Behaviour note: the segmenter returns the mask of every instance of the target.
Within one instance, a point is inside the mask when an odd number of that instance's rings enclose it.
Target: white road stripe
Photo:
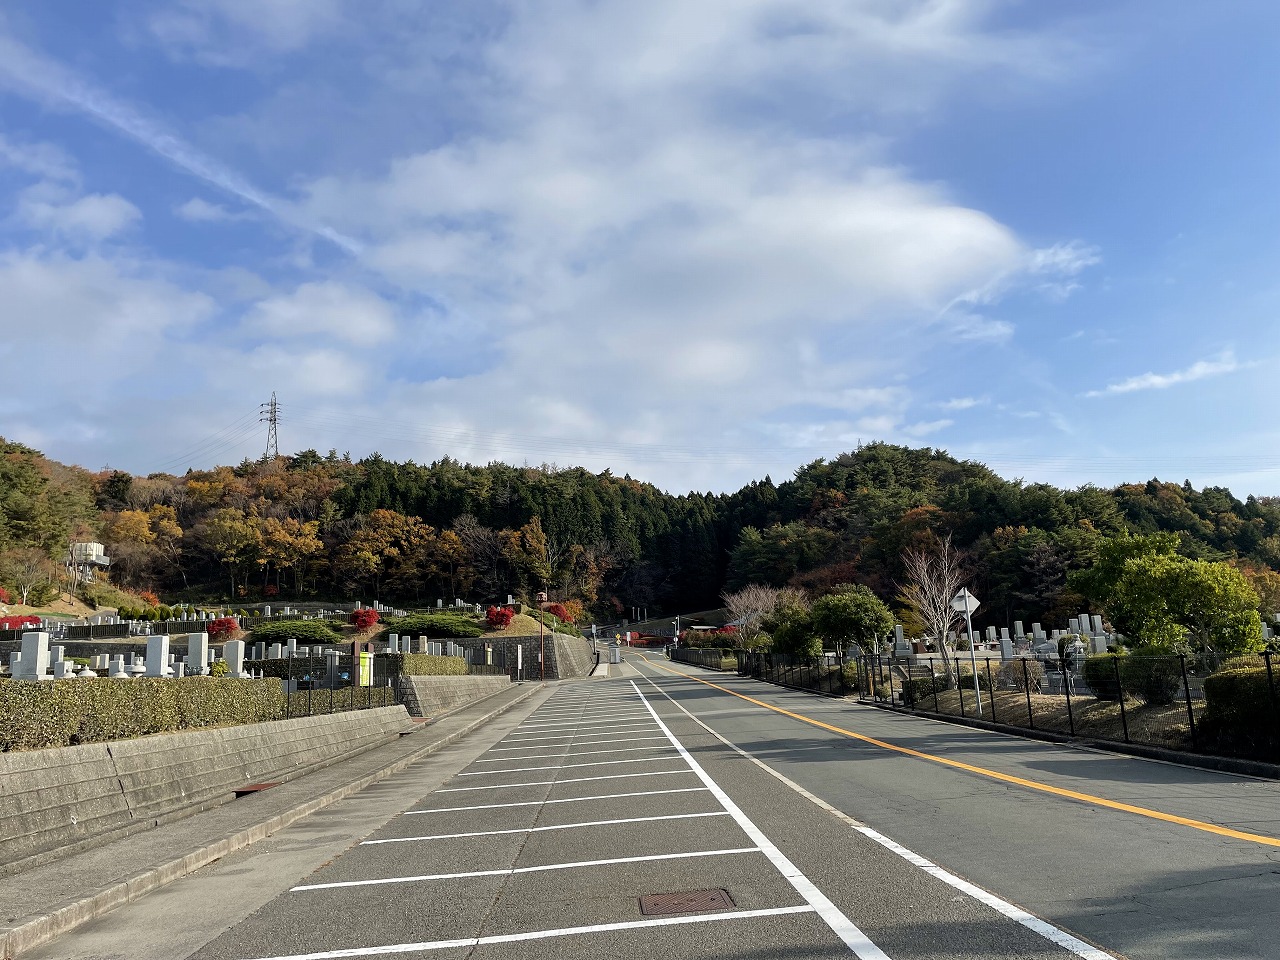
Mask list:
[[[476,763],[508,762],[513,760],[551,758],[567,758],[622,753],[673,749],[667,744],[662,744],[645,747],[636,747],[605,750],[587,751],[575,753],[534,755],[523,757],[509,757],[475,760]],[[573,745],[564,745],[568,748]]]
[[[413,815],[468,811],[486,809],[493,809],[550,804],[572,803],[599,800],[696,792],[707,792],[707,787],[693,787],[664,790],[629,792],[606,795],[596,795],[584,797],[554,799],[496,804],[488,804],[443,808],[436,808],[404,811],[403,815]]]
[[[813,912],[813,907],[806,905],[673,917],[666,917],[518,933],[451,940],[399,944],[361,948],[350,948],[305,954],[260,958],[258,960],[338,960],[370,956],[379,956],[521,942],[535,940],[658,927],[706,923],[726,920],[747,919],[808,913]]]
[[[670,731],[635,683],[631,681],[633,687],[657,723],[693,770],[740,826],[806,902],[810,904],[840,939],[862,960],[891,960],[809,880],[745,814],[727,794],[702,768]]]
[[[524,867],[444,874],[398,877],[301,885],[291,888],[291,892],[302,892],[311,890],[384,885],[427,881],[515,875],[597,866],[696,858],[760,852],[755,846],[717,850],[701,851],[572,862]]]
[[[603,765],[610,765],[631,764],[645,762],[662,762],[676,759],[669,756],[661,756],[646,758],[632,758],[619,760],[595,761],[580,763],[504,769],[500,770],[490,770],[457,774],[458,777],[489,776],[501,775],[513,772],[528,772],[591,767]]]
[[[436,793],[451,792],[467,792],[483,790],[520,787],[536,785],[558,785],[572,783],[597,781],[601,780],[624,779],[664,775],[672,775],[689,774],[694,771],[687,769],[667,771],[653,771],[603,776],[505,784],[494,784],[472,787],[448,788],[440,788]]]
[[[621,726],[644,721],[643,715],[637,714],[629,717],[621,717],[614,720],[568,721],[558,721],[542,723],[525,722],[519,725],[516,730],[551,729],[573,728],[577,729]]]
[[[1087,960],[1114,960],[1113,956],[1036,917],[1023,909],[949,872],[878,832],[833,806],[725,738],[678,703],[650,678],[645,677],[652,686],[692,720],[726,745],[799,794],[846,823],[854,829],[951,886],[971,896],[1054,943]]]
[[[654,736],[632,737],[601,740],[579,741],[569,744],[562,744],[559,746],[570,747],[622,743],[627,743],[654,740],[667,741],[665,736]],[[489,749],[488,753],[498,752],[519,751],[534,749],[546,749],[551,748],[531,745],[514,747],[496,747]]]
[[[575,731],[570,733],[541,736],[509,735],[503,738],[503,742],[516,741],[528,741],[540,739],[559,739],[575,737],[579,734]],[[617,725],[606,729],[594,729],[587,732],[587,736],[598,736],[606,733],[607,729],[620,730],[642,727],[648,729],[653,728],[651,723],[638,721],[626,724]],[[629,729],[625,732],[639,732],[634,729]]]
[[[361,845],[369,845],[463,838],[543,832],[599,826],[686,819],[694,819],[727,816],[726,811],[712,811],[677,815],[658,815],[654,816],[593,821],[535,827],[421,836],[402,837],[363,841]]]

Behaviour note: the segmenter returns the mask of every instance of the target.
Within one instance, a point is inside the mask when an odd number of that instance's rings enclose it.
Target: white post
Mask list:
[[[970,595],[966,591],[964,595],[964,606],[973,674],[973,680],[979,718],[983,715],[983,703],[977,675],[975,646],[971,620],[971,615],[969,599]]]

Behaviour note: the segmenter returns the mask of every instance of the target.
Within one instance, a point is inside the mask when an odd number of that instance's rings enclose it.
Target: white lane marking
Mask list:
[[[297,892],[314,890],[395,884],[425,881],[516,875],[586,867],[707,857],[760,852],[757,846],[716,850],[684,852],[678,853],[595,860],[457,873],[397,877],[301,885],[291,888],[291,892]]]
[[[630,681],[637,694],[645,704],[653,718],[695,773],[782,875],[860,960],[890,960],[839,908],[808,879],[745,814],[719,785],[709,776],[672,733],[634,682]]]
[[[448,788],[440,788],[436,793],[451,792],[467,792],[493,789],[521,787],[536,785],[559,785],[571,783],[618,779],[625,779],[663,775],[685,775],[693,772],[688,769],[667,771],[652,771],[591,777],[528,782],[508,784],[494,784],[472,787]]]
[[[489,776],[501,775],[513,772],[528,772],[591,767],[605,765],[611,765],[632,764],[646,762],[664,762],[676,759],[670,756],[660,756],[645,758],[631,758],[618,760],[596,761],[581,763],[503,769],[499,770],[490,770],[457,774],[458,777]]]
[[[561,937],[669,926],[705,923],[727,920],[744,919],[811,913],[814,909],[807,904],[788,907],[759,909],[687,916],[657,918],[545,930],[442,941],[397,944],[362,948],[350,948],[304,954],[259,958],[257,960],[336,960],[369,956],[378,956],[520,942]]]
[[[503,738],[503,742],[521,742],[542,739],[560,739],[577,737],[577,731],[570,733],[549,735],[545,736],[520,736],[510,735]],[[613,726],[607,729],[619,730],[641,727],[648,729],[652,728],[652,723],[636,721],[631,723]],[[600,736],[607,732],[606,728],[587,731],[588,736]],[[625,732],[640,732],[636,729],[627,729]]]
[[[657,736],[631,737],[601,740],[577,741],[573,743],[559,745],[567,748],[571,747],[595,745],[606,745],[618,743],[628,743],[655,740],[667,741],[665,737],[659,735]],[[493,747],[487,753],[522,751],[533,749],[548,749],[552,747],[542,747],[531,745],[514,747]]]
[[[678,709],[713,736],[791,789],[861,833],[944,882],[969,895],[1056,944],[1087,960],[1114,960],[1113,955],[1100,950],[1005,900],[949,872],[871,828],[823,800],[786,776],[731,742],[685,708],[650,678],[646,677],[649,683]]]
[[[533,755],[529,756],[482,759],[474,761],[478,763],[509,762],[515,760],[551,758],[569,758],[635,752],[663,750],[671,750],[670,746],[665,744],[645,747],[637,747],[589,751],[574,753]],[[565,745],[566,748],[572,745]]]
[[[572,803],[588,801],[696,792],[707,792],[707,787],[693,787],[662,790],[627,792],[615,794],[506,803],[477,805],[404,811],[404,815],[429,814],[447,812],[457,812],[486,809],[494,809],[527,806],[539,806],[545,804]]]
[[[622,713],[601,713],[585,714],[574,717],[539,717],[535,714],[532,718],[520,724],[520,726],[544,726],[555,725],[560,726],[577,724],[585,722],[600,723],[611,721],[632,719],[646,715],[637,711]]]
[[[369,845],[490,836],[533,833],[601,826],[648,822],[717,817],[729,815],[724,811],[713,811],[676,815],[659,815],[643,817],[602,820],[524,828],[391,838],[363,841],[361,845]]]
[[[584,722],[578,721],[538,723],[522,723],[516,729],[517,731],[560,730],[567,728],[580,729],[611,728],[644,722],[643,716],[638,714],[631,717],[617,719],[622,722],[612,721],[594,721]]]

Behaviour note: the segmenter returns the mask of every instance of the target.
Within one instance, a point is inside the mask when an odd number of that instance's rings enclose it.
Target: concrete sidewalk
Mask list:
[[[8,960],[119,906],[132,901],[357,792],[450,745],[543,690],[542,684],[524,683],[425,723],[400,739],[348,760],[197,814],[0,880],[0,956]]]

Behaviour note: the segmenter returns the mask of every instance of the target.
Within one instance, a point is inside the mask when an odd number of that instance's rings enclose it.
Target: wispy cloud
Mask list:
[[[81,112],[129,137],[190,174],[268,213],[280,221],[323,237],[352,253],[359,252],[360,244],[320,224],[303,222],[280,202],[258,189],[240,174],[198,150],[178,136],[134,107],[96,87],[55,61],[29,48],[4,32],[0,26],[0,84],[42,101],[57,103]]]
[[[942,409],[953,411],[958,411],[970,409],[978,406],[987,404],[989,400],[985,398],[963,397],[948,400],[939,404]]]
[[[1216,359],[1202,360],[1195,363],[1183,370],[1162,374],[1149,372],[1111,384],[1104,388],[1087,392],[1084,396],[1091,397],[1104,396],[1156,389],[1164,389],[1184,383],[1196,381],[1236,371],[1242,366],[1236,359],[1232,351],[1228,350],[1219,355]]]

